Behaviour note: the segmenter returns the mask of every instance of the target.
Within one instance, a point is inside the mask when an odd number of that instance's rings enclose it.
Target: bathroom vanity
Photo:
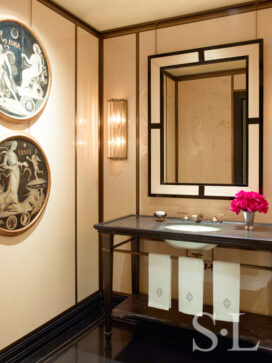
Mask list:
[[[245,230],[243,223],[231,222],[215,223],[204,221],[199,224],[191,221],[187,222],[177,218],[165,218],[164,222],[159,222],[152,216],[131,215],[94,225],[99,232],[102,238],[104,292],[105,324],[105,335],[109,341],[111,334],[112,319],[129,322],[133,324],[158,323],[192,330],[192,316],[183,314],[178,311],[177,302],[174,300],[170,312],[147,307],[147,297],[139,294],[139,256],[148,254],[139,250],[139,238],[152,239],[154,244],[160,241],[180,241],[182,249],[182,241],[198,244],[213,245],[219,247],[251,250],[272,251],[272,224],[255,224],[253,231]],[[112,311],[113,252],[131,254],[132,268],[132,295],[119,305]],[[260,349],[272,350],[272,317],[250,313],[241,316],[239,327],[240,338],[256,344],[260,338]],[[219,336],[221,328],[227,328],[229,337],[232,337],[232,323],[218,322],[215,327],[211,320],[204,317],[199,319],[202,324]],[[114,235],[132,236],[121,243],[114,244]],[[240,264],[243,267],[268,270],[272,270],[272,267]],[[192,232],[197,225],[210,226],[211,230]],[[187,231],[177,230],[168,226],[187,226]],[[127,243],[131,243],[131,250],[121,249],[120,247]],[[204,306],[204,311],[212,313],[212,307]],[[212,261],[205,261],[206,267],[212,267]]]

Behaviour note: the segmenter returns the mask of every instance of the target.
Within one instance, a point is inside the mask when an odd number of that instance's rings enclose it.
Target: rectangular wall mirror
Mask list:
[[[261,191],[262,180],[262,39],[245,42],[151,56],[149,58],[149,196],[170,196],[225,199],[232,198],[239,189]]]

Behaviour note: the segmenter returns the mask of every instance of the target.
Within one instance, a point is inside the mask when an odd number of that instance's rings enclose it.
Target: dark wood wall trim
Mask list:
[[[98,54],[99,68],[99,133],[98,137],[99,145],[99,160],[98,164],[99,170],[99,187],[98,185],[99,191],[99,212],[98,210],[99,218],[99,222],[102,222],[104,219],[104,41],[101,37],[99,40],[99,50]],[[102,240],[99,234],[99,290],[102,291],[103,289],[103,263],[102,244]]]
[[[260,84],[260,94],[259,115],[259,140],[260,146],[259,165],[259,169],[260,167],[259,174],[259,185],[260,193],[264,194],[263,193],[263,189],[264,167],[263,157],[264,153],[264,140],[263,133],[264,135],[263,124],[263,113],[264,91],[264,76],[263,71],[264,73],[263,62],[264,47],[263,42],[263,40],[260,44],[260,60],[259,58],[260,66],[259,82]]]
[[[161,124],[159,123],[152,123],[151,125],[150,123],[150,128],[153,129],[161,129]]]
[[[48,0],[36,0],[51,9],[68,20],[72,22],[86,31],[99,38],[101,37],[101,33],[96,30],[96,29],[92,27],[82,20],[75,16],[71,13],[59,5],[58,5],[52,1]]]
[[[77,225],[78,227],[77,199],[77,195],[78,195],[77,191],[78,185],[77,179],[78,173],[78,169],[77,158],[78,154],[77,150],[78,140],[78,129],[77,125],[78,121],[78,111],[77,113],[78,105],[78,28],[76,24],[75,26],[75,130],[74,128],[75,136],[75,303],[79,302],[78,301],[78,242],[77,238],[78,230]]]
[[[180,76],[175,77],[175,80],[179,81],[183,81],[199,79],[212,78],[216,77],[229,76],[237,75],[246,74],[246,68],[244,68],[242,69],[231,70],[221,71],[210,72],[204,73],[200,73],[188,75]]]
[[[140,214],[140,133],[139,108],[139,33],[136,33],[136,214]]]
[[[257,10],[260,10],[272,7],[272,0],[256,0],[240,4],[228,6],[206,11],[191,14],[170,18],[149,22],[138,24],[131,26],[122,27],[114,29],[101,32],[103,38],[108,38],[120,36],[134,33],[147,31],[169,27],[196,22],[200,21],[213,19],[228,16],[240,14]]]
[[[179,94],[178,85],[178,81],[175,80],[175,158],[176,162],[175,169],[175,182],[178,183],[179,173],[179,148],[178,141],[179,137],[178,133],[179,129],[179,105],[178,98]]]
[[[248,124],[260,124],[260,118],[248,118]]]
[[[174,81],[176,81],[176,77],[171,74],[166,70],[164,68],[163,73],[163,75],[169,78]]]

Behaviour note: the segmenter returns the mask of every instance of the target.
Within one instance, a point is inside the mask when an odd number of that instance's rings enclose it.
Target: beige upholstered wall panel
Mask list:
[[[75,60],[75,25],[35,0],[2,0],[0,6],[1,14],[16,17],[32,27],[38,34],[48,53],[52,69],[52,87],[47,106],[37,121],[21,125],[11,124],[0,119],[0,135],[23,130],[36,138],[44,149],[49,161],[52,177],[51,194],[45,211],[40,220],[27,232],[16,237],[0,237],[0,288],[1,292],[0,327],[0,350],[50,320],[75,304],[76,287],[75,274],[75,214],[76,210],[75,199],[75,97],[76,83]],[[78,74],[78,132],[77,159],[78,179],[78,293],[80,300],[98,289],[98,266],[97,235],[90,226],[97,221],[98,201],[97,189],[98,185],[97,149],[98,143],[98,46],[97,39],[81,30],[78,31],[78,64],[80,68]]]
[[[105,124],[104,143],[105,147],[104,152],[104,218],[105,220],[128,214],[135,213],[136,205],[136,111],[136,75],[136,36],[134,34],[126,36],[108,39],[104,41],[104,108]],[[107,117],[107,100],[113,98],[122,98],[128,100],[128,160],[111,160],[107,158],[107,127],[106,123]],[[113,289],[116,291],[130,291],[130,258],[119,254],[114,257],[114,278]]]
[[[52,177],[51,193],[48,204],[42,217],[29,231],[16,237],[0,237],[0,254],[1,258],[0,269],[1,277],[0,281],[1,299],[0,324],[2,328],[0,334],[0,349],[38,327],[74,304],[75,266],[74,260],[75,256],[74,242],[75,226],[75,200],[74,183],[75,179],[74,156],[74,105],[74,84],[75,80],[74,69],[75,65],[74,40],[75,33],[74,25],[34,0],[32,12],[32,27],[39,35],[48,53],[52,68],[52,87],[47,106],[39,119],[26,130],[39,141],[45,152],[49,161]],[[14,3],[10,5],[11,10],[19,2]]]
[[[78,299],[80,300],[88,296],[92,293],[98,290],[98,232],[91,226],[98,222],[98,115],[98,39],[80,28],[78,28],[77,81],[77,214],[78,278]]]
[[[32,0],[1,0],[1,18],[10,17],[14,17],[21,20],[27,24],[27,25],[31,26],[31,4]]]

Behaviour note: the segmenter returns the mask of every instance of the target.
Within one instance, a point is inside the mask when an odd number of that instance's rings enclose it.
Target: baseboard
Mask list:
[[[96,320],[104,314],[101,308],[101,292],[96,292],[81,302],[61,314],[40,327],[4,349],[0,353],[0,362],[20,362],[25,359],[68,329],[72,327],[75,323],[87,317],[92,321]]]
[[[64,333],[70,330],[73,331],[73,327],[81,322],[85,321],[89,327],[96,324],[97,321],[100,321],[103,316],[103,292],[98,291],[93,294],[37,329],[0,351],[0,362],[6,362],[4,363],[13,362],[11,363],[21,362],[29,357],[60,336]],[[112,299],[114,307],[124,300],[125,296],[114,293]]]

